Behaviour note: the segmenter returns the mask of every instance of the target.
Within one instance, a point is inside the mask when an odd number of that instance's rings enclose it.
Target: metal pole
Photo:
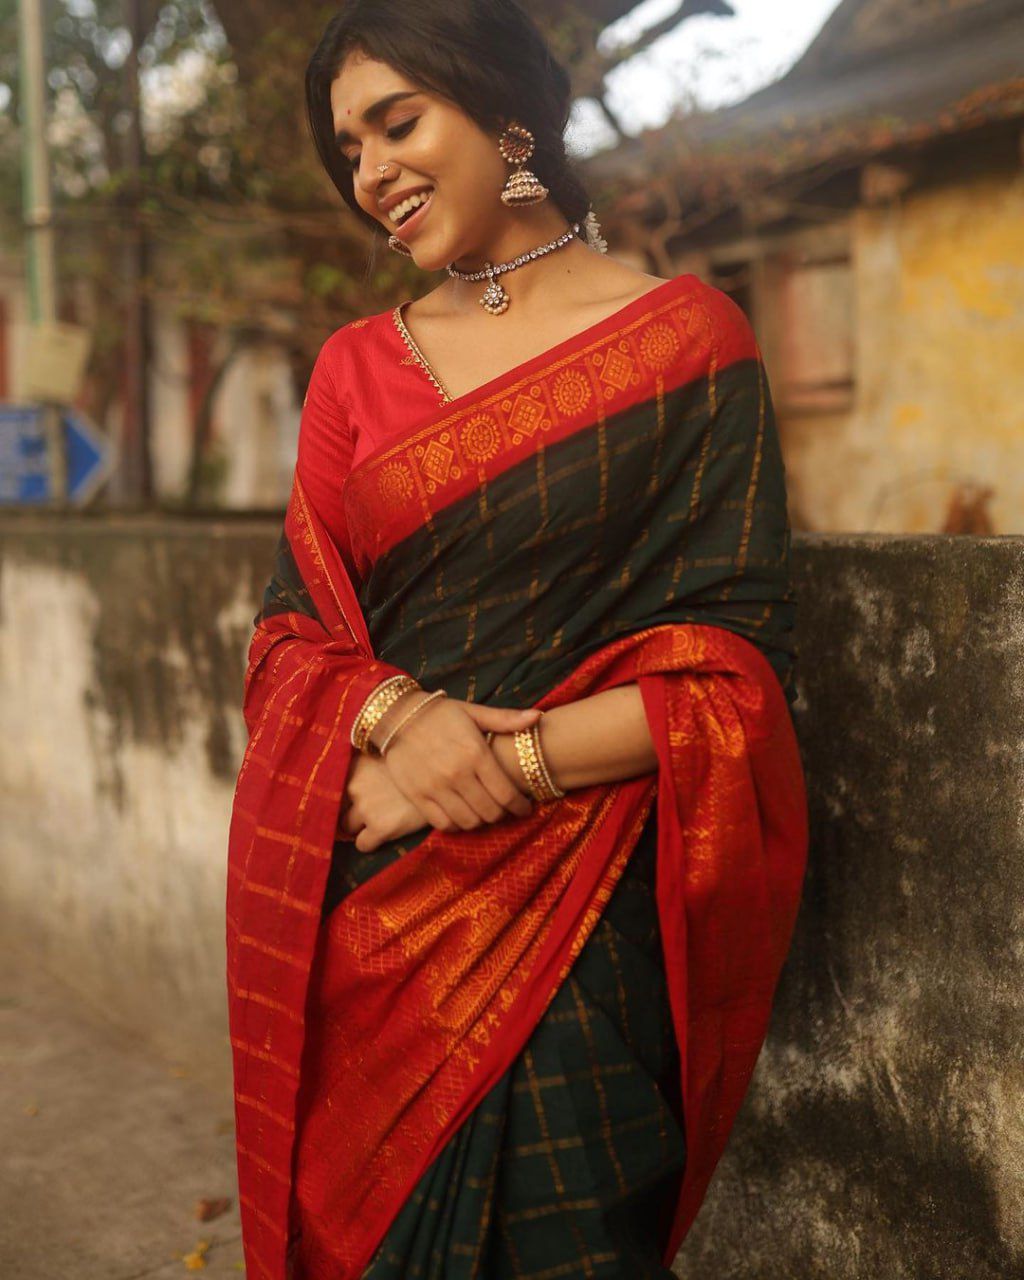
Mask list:
[[[42,0],[19,0],[19,45],[22,110],[23,221],[26,232],[27,291],[29,319],[32,324],[53,323],[56,319],[56,280],[52,197],[45,127],[45,76],[42,29]],[[48,445],[53,501],[62,505],[66,496],[66,473],[60,407],[52,402],[43,405],[43,419]]]
[[[56,300],[51,192],[45,133],[45,81],[44,77],[41,0],[19,0],[22,103],[23,218],[28,235],[27,253],[29,316],[32,324],[56,320]]]
[[[150,432],[151,411],[148,377],[151,360],[151,329],[147,274],[149,267],[148,239],[140,208],[144,151],[141,117],[141,92],[139,51],[144,33],[140,0],[126,0],[126,22],[131,35],[131,47],[124,69],[124,86],[129,122],[125,137],[125,150],[127,218],[125,228],[124,263],[126,297],[125,435],[123,456],[127,470],[125,480],[129,497],[149,503],[153,496],[153,481]]]

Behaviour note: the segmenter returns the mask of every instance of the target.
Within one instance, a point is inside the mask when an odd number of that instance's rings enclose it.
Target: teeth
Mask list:
[[[399,223],[404,215],[427,201],[432,193],[432,189],[426,192],[414,194],[398,205],[389,210],[388,216],[393,223]]]

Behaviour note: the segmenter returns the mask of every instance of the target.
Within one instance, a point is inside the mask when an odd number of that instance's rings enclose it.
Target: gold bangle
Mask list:
[[[543,751],[540,738],[540,717],[532,725],[532,732],[536,750],[537,760],[550,798],[561,798],[565,796],[565,791],[554,782]]]
[[[415,704],[391,729],[379,747],[379,755],[383,757],[389,745],[401,728],[418,712],[427,704],[438,698],[447,696],[445,689],[437,689]]]
[[[365,749],[369,729],[379,716],[382,708],[394,701],[396,688],[405,683],[405,677],[397,675],[385,679],[371,690],[353,721],[350,737],[353,746],[361,750]]]
[[[385,713],[408,691],[420,688],[419,682],[404,672],[384,680],[370,693],[356,717],[351,730],[352,745],[361,751],[365,752],[371,749],[370,735]]]
[[[535,741],[531,727],[514,731],[513,739],[519,763],[526,781],[527,789],[535,800],[542,801],[553,798],[549,793],[538,761]]]
[[[528,789],[535,800],[544,801],[564,797],[565,792],[555,784],[545,759],[540,741],[539,720],[530,727],[515,731],[513,737],[519,762],[526,780]]]
[[[389,709],[409,691],[420,688],[418,682],[410,676],[403,674],[388,680],[375,696],[369,700],[360,730],[360,739],[366,745],[373,730]]]
[[[371,702],[359,725],[356,742],[360,749],[367,753],[373,753],[375,749],[371,740],[371,734],[382,719],[404,694],[410,691],[412,687],[407,685],[394,685]]]

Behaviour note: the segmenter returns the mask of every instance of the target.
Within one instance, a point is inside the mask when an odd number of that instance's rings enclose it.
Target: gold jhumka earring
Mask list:
[[[528,206],[543,201],[550,193],[533,172],[525,167],[525,162],[534,154],[535,138],[531,131],[515,120],[510,120],[503,128],[498,141],[498,148],[503,158],[515,167],[506,180],[500,195],[502,202],[510,207]],[[510,299],[497,277],[501,274],[568,243],[579,229],[579,224],[574,224],[566,232],[552,241],[503,264],[487,263],[481,272],[460,272],[449,263],[448,273],[457,278],[470,281],[487,278],[488,286],[479,301],[484,310],[493,315],[500,315],[509,307]]]
[[[513,120],[505,126],[498,142],[499,151],[504,159],[516,166],[508,177],[500,196],[501,200],[510,207],[530,205],[543,201],[550,193],[532,171],[524,167],[527,160],[533,155],[535,148],[535,138],[530,130]]]

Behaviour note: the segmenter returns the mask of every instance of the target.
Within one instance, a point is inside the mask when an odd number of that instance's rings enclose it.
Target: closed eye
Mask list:
[[[386,136],[393,141],[407,136],[418,121],[418,116],[386,130]],[[358,169],[361,153],[354,156],[342,155],[342,159],[350,169],[354,170]]]

